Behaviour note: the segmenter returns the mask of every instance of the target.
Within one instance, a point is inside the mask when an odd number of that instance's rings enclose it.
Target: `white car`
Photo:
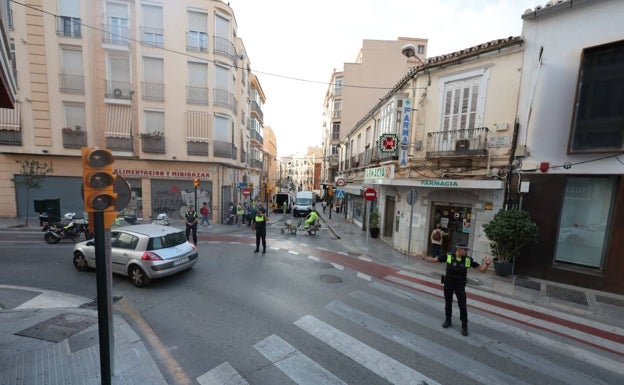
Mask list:
[[[149,224],[142,224],[111,229],[111,253],[112,273],[128,276],[135,286],[142,287],[148,284],[151,279],[170,275],[191,268],[197,262],[198,253],[194,245],[187,241],[184,231],[174,227]],[[94,240],[75,244],[73,252],[73,264],[79,271],[85,271],[96,267]]]

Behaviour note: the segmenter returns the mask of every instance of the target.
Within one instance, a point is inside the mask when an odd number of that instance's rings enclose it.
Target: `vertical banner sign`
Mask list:
[[[410,126],[411,104],[411,100],[408,98],[404,100],[403,107],[402,127],[401,132],[400,143],[399,162],[399,166],[407,166],[409,143],[409,130]]]

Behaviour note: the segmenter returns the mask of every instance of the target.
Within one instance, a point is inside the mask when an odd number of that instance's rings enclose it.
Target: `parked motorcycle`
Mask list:
[[[165,213],[160,213],[162,214],[158,214],[155,220],[152,220],[151,224],[155,224],[159,225],[168,226],[169,224],[169,218],[167,214]]]
[[[86,240],[91,239],[93,235],[89,232],[88,220],[75,218],[76,213],[67,213],[63,216],[66,221],[52,224],[48,222],[44,222],[44,226],[41,230],[45,232],[44,239],[48,244],[55,244],[59,242],[63,239],[71,239],[74,243],[83,233]]]

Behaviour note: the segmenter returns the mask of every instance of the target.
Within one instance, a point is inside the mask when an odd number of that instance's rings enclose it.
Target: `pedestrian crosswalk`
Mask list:
[[[307,314],[293,321],[294,334],[283,335],[273,334],[261,337],[245,354],[253,355],[259,353],[265,361],[262,371],[270,371],[274,383],[317,384],[515,384],[519,385],[540,383],[581,385],[624,383],[624,342],[607,337],[624,332],[620,328],[591,321],[585,330],[578,330],[569,326],[578,321],[572,316],[551,312],[541,319],[538,312],[544,310],[534,306],[500,309],[493,304],[496,298],[469,298],[470,337],[463,337],[456,328],[441,329],[443,307],[440,290],[427,282],[417,282],[400,272],[380,280],[372,279],[361,289],[351,291],[347,297],[328,301],[319,314]],[[197,378],[200,385],[254,384],[255,373],[236,372],[234,363],[225,362]]]

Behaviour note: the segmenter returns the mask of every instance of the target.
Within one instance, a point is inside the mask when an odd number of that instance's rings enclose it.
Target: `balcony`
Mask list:
[[[132,96],[132,86],[130,82],[110,80],[106,81],[106,91],[105,96],[106,98],[123,99],[130,100]]]
[[[208,93],[209,91],[207,87],[193,87],[187,86],[187,104],[202,105],[208,105]]]
[[[213,53],[235,60],[236,59],[236,55],[235,51],[234,46],[230,40],[220,37],[214,35],[213,40],[214,42]]]
[[[237,152],[237,148],[233,143],[221,141],[214,141],[213,146],[213,156],[216,157],[223,158],[236,159]]]
[[[69,149],[79,149],[83,147],[87,146],[87,133],[81,129],[63,128],[62,131],[62,137],[63,147]]]
[[[131,32],[127,26],[119,25],[105,25],[102,37],[102,42],[105,44],[124,47],[130,47],[130,41],[129,37]]]
[[[141,133],[140,136],[142,144],[142,151],[145,153],[165,153],[165,136],[161,133]]]
[[[209,143],[207,142],[202,142],[191,141],[187,142],[187,153],[188,155],[199,156],[208,156],[209,154]]]
[[[133,143],[132,138],[128,137],[118,137],[106,136],[106,147],[113,151],[133,151]]]
[[[163,29],[159,28],[142,27],[143,38],[142,39],[142,44],[146,46],[157,47],[161,48],[164,47]]]
[[[214,89],[213,94],[214,99],[213,101],[213,105],[222,107],[227,108],[235,112],[237,109],[237,101],[233,94],[226,90]]]
[[[14,130],[12,129],[8,130],[0,128],[0,145],[11,145],[22,146],[22,134],[21,130]]]
[[[251,112],[256,113],[259,118],[263,121],[263,112],[260,107],[260,106],[256,101],[252,101],[251,106]]]
[[[187,31],[187,50],[195,52],[208,52],[208,42],[207,44],[208,37],[206,32],[194,31]]]
[[[479,157],[487,155],[487,141],[488,127],[481,127],[478,128],[448,131],[432,132],[427,134],[427,139],[426,158],[454,158]]]
[[[253,142],[257,142],[256,143],[252,143],[252,145],[258,145],[261,147],[263,144],[263,138],[260,134],[260,133],[254,130],[251,130],[250,136],[250,140]]]
[[[84,94],[85,89],[84,88],[84,76],[80,75],[59,74],[59,82],[60,92],[64,93],[75,94]]]
[[[57,16],[57,21],[56,32],[58,36],[61,36],[75,38],[81,38],[81,19],[79,18],[64,16]]]
[[[142,96],[143,100],[150,101],[164,101],[164,84],[160,83],[142,82]]]

